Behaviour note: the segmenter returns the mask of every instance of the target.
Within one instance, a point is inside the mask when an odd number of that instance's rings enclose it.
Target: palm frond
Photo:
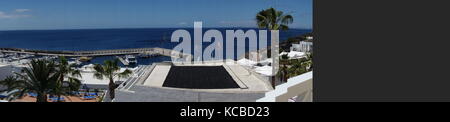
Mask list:
[[[281,17],[281,24],[285,24],[285,25],[293,23],[293,16],[289,15],[285,15]]]
[[[71,76],[76,77],[82,78],[81,71],[79,70],[71,70],[70,72]]]
[[[19,92],[14,92],[16,93],[11,94],[11,96],[15,96],[21,98],[19,97],[23,97],[28,90],[29,89],[19,89]]]
[[[123,72],[121,73],[119,73],[116,75],[120,78],[124,78],[129,77],[132,73],[132,71],[127,69]]]
[[[105,76],[103,74],[99,72],[95,72],[93,76],[95,76],[93,77],[101,80],[105,79],[104,78],[103,76]]]
[[[289,28],[287,25],[281,24],[279,27],[280,30],[288,30]]]
[[[289,29],[287,25],[292,23],[293,22],[293,18],[291,15],[287,14],[287,16],[284,12],[280,11],[277,11],[274,7],[273,9],[272,7],[265,10],[259,11],[256,16],[256,20],[258,28],[266,28],[272,30],[285,30]]]
[[[268,22],[266,16],[265,16],[261,14],[257,14],[256,18],[257,24],[259,28],[267,28],[269,23]]]
[[[94,66],[94,70],[99,73],[104,74],[105,73],[105,69],[102,65],[98,64],[95,64]]]
[[[81,81],[79,79],[71,77],[69,77],[68,80],[68,85],[69,91],[78,91],[81,85]]]
[[[274,24],[272,28],[272,30],[279,30],[280,29],[280,25],[278,24]]]

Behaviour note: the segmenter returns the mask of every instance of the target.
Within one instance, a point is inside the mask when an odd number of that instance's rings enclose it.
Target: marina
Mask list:
[[[189,59],[192,57],[191,54],[187,54],[171,50],[172,49],[158,48],[138,48],[124,49],[104,50],[82,51],[59,51],[39,50],[21,49],[19,48],[0,48],[0,52],[5,53],[12,53],[28,55],[32,55],[51,56],[56,56],[77,57],[84,57],[103,56],[124,55],[144,55],[150,53],[156,55],[171,56],[169,57],[184,58]]]
[[[103,63],[104,60],[113,60],[117,59],[121,62],[122,66],[130,67],[129,66],[134,67],[138,65],[150,65],[153,59],[158,60],[167,61],[172,57],[179,58],[183,60],[191,60],[192,56],[191,54],[182,53],[168,49],[160,48],[143,48],[125,49],[105,50],[83,51],[55,51],[37,50],[33,50],[13,48],[0,48],[0,62],[9,63],[19,63],[24,64],[32,58],[38,58],[54,60],[61,56],[68,57],[71,64],[75,64],[79,66],[86,65],[94,63]],[[142,64],[137,63],[142,61]]]

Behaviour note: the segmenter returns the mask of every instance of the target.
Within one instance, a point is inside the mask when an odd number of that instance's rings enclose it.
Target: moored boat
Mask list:
[[[133,55],[127,55],[126,54],[125,59],[129,64],[137,64],[137,60],[135,56]]]

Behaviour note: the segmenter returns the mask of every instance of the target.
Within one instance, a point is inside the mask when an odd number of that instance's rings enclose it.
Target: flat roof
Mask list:
[[[258,73],[254,73],[233,61],[225,63],[222,62],[218,63],[210,62],[199,64],[181,64],[177,63],[165,64],[166,63],[154,64],[153,68],[149,69],[149,74],[140,82],[135,85],[139,86],[143,86],[161,88],[189,90],[210,92],[227,93],[259,92],[262,92],[272,90],[271,83],[265,80],[271,80],[266,77],[262,75],[258,75]],[[169,76],[169,72],[171,73]],[[130,87],[130,89],[134,89]]]
[[[156,72],[152,72],[148,78],[146,80],[144,84],[144,85],[157,87],[161,87],[163,85],[164,81],[165,80],[167,76],[171,66],[169,65],[156,65],[153,71],[155,71]]]
[[[235,88],[240,88],[236,82],[230,75],[223,66],[171,66],[168,74],[163,84],[164,87],[186,88],[197,89],[214,89]]]
[[[146,72],[141,75],[142,78],[127,84],[132,84],[122,89],[117,89],[115,101],[118,102],[131,102],[135,101],[158,102],[198,102],[202,101],[217,102],[230,101],[251,102],[264,96],[264,93],[273,89],[270,84],[269,79],[241,66],[235,61],[230,61],[224,62],[206,62],[194,64],[186,63],[155,63],[142,71]],[[176,78],[177,83],[187,83],[193,79],[197,80],[200,78],[205,81],[211,81],[209,82],[190,82],[191,85],[220,85],[221,88],[183,88],[166,87],[168,82],[166,82],[166,86],[163,86],[164,82],[170,78]],[[223,88],[223,83],[218,82],[213,78],[227,79],[228,81],[236,83],[235,88]],[[179,75],[168,75],[172,71],[176,71]],[[215,69],[214,70],[202,68],[209,68]],[[232,78],[223,78],[230,76]],[[192,67],[194,71],[190,70]],[[215,72],[221,72],[216,74]]]

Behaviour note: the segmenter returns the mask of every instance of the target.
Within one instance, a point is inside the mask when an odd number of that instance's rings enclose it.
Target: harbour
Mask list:
[[[186,54],[169,49],[161,48],[138,48],[122,49],[104,50],[82,51],[59,51],[39,50],[21,49],[19,48],[0,48],[0,52],[5,53],[11,53],[24,54],[33,55],[52,56],[56,56],[77,57],[84,57],[103,56],[124,55],[134,55],[141,54],[139,55],[150,54],[154,54],[173,57],[180,58],[188,58],[192,57],[191,54]]]

